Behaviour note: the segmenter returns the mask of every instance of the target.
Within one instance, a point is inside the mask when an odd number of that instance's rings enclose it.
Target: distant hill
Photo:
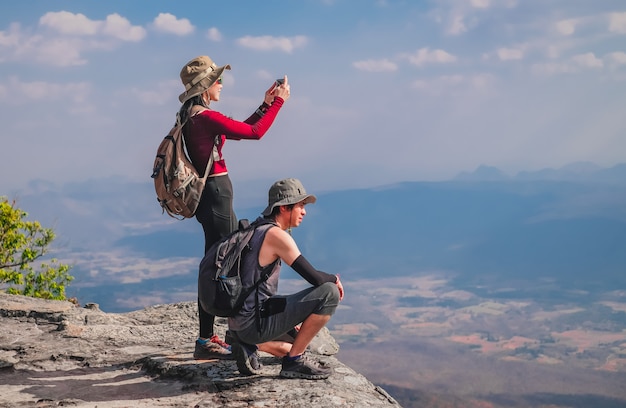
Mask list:
[[[560,169],[506,176],[496,168],[485,167],[447,182],[408,182],[375,188],[334,191],[318,194],[318,203],[307,207],[308,214],[302,226],[292,231],[306,257],[318,268],[330,272],[340,272],[351,279],[387,276],[406,276],[429,270],[448,271],[457,276],[459,284],[478,285],[482,282],[509,284],[516,279],[549,279],[572,286],[623,284],[626,270],[626,163],[606,169],[587,164],[576,164]],[[19,204],[34,218],[57,228],[59,251],[78,263],[74,270],[79,279],[74,283],[85,293],[98,293],[104,299],[113,288],[120,292],[120,282],[130,297],[160,287],[194,289],[197,265],[203,246],[200,226],[195,220],[175,221],[161,214],[150,183],[131,183],[108,179],[56,187],[42,182],[34,183],[19,198]],[[175,276],[151,275],[151,271],[172,260],[193,258]],[[236,209],[239,217],[256,218],[267,200],[264,195],[256,200],[259,206]],[[109,262],[83,261],[102,251]],[[155,263],[143,268],[132,263],[133,256],[141,263]],[[116,266],[114,257],[125,258],[126,266]]]
[[[626,261],[626,189],[556,181],[514,182],[487,182],[405,183],[378,190],[360,190],[329,193],[309,210],[310,217],[316,219],[312,226],[307,226],[302,240],[305,250],[329,268],[357,269],[360,276],[379,276],[383,274],[407,274],[426,269],[445,269],[455,271],[462,275],[485,276],[500,275],[519,278],[562,277],[567,281],[593,276],[597,279],[607,278],[624,271]]]
[[[626,164],[618,164],[610,168],[604,168],[590,162],[575,162],[557,169],[547,168],[536,171],[522,171],[514,175],[508,175],[496,167],[485,165],[481,165],[472,172],[462,172],[455,177],[456,181],[507,181],[515,180],[519,181],[523,180],[530,181],[568,181],[580,183],[587,182],[624,185],[626,178]]]

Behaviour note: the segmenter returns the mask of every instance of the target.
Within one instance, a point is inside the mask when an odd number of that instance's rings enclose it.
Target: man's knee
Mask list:
[[[331,282],[328,282],[323,284],[319,288],[323,293],[322,297],[323,301],[318,311],[318,314],[329,315],[333,315],[339,303],[340,299],[340,295],[339,290],[336,284]]]
[[[339,289],[336,283],[328,282],[323,285],[327,285],[329,288],[330,294],[330,298],[331,298],[333,303],[338,304],[340,300],[340,294]]]

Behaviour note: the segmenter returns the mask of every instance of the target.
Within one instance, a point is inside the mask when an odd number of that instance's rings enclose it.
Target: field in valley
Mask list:
[[[341,344],[340,359],[365,375],[375,383],[383,385],[405,406],[472,407],[626,407],[626,329],[626,290],[593,291],[555,291],[553,285],[530,283],[526,287],[522,284],[490,291],[483,287],[454,287],[454,280],[442,274],[430,274],[425,276],[386,279],[382,281],[359,281],[346,284],[347,297],[331,322],[331,331]],[[538,296],[525,298],[519,294],[531,295],[535,291]],[[544,296],[548,286],[552,295]]]

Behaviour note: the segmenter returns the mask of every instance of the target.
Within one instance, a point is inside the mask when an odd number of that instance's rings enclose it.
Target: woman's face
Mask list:
[[[220,77],[212,84],[206,92],[208,97],[209,101],[219,101],[222,88],[222,77]]]

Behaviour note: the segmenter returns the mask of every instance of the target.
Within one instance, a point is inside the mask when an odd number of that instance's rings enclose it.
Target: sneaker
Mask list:
[[[328,378],[332,373],[332,369],[329,367],[323,367],[316,363],[310,360],[306,356],[302,355],[296,360],[291,360],[286,356],[282,358],[282,368],[280,372],[280,377],[307,379],[315,380]]]
[[[232,351],[231,348],[230,343],[226,341],[221,340],[218,336],[218,335],[215,334],[208,340],[212,343],[217,344],[222,347],[228,350],[228,351]]]
[[[262,366],[259,357],[257,345],[251,345],[239,342],[233,343],[233,352],[239,372],[243,375],[255,375],[259,374]]]
[[[193,358],[197,360],[220,359],[232,359],[233,357],[232,352],[226,348],[214,342],[208,340],[203,342],[198,339],[195,344],[195,350],[194,348]]]

